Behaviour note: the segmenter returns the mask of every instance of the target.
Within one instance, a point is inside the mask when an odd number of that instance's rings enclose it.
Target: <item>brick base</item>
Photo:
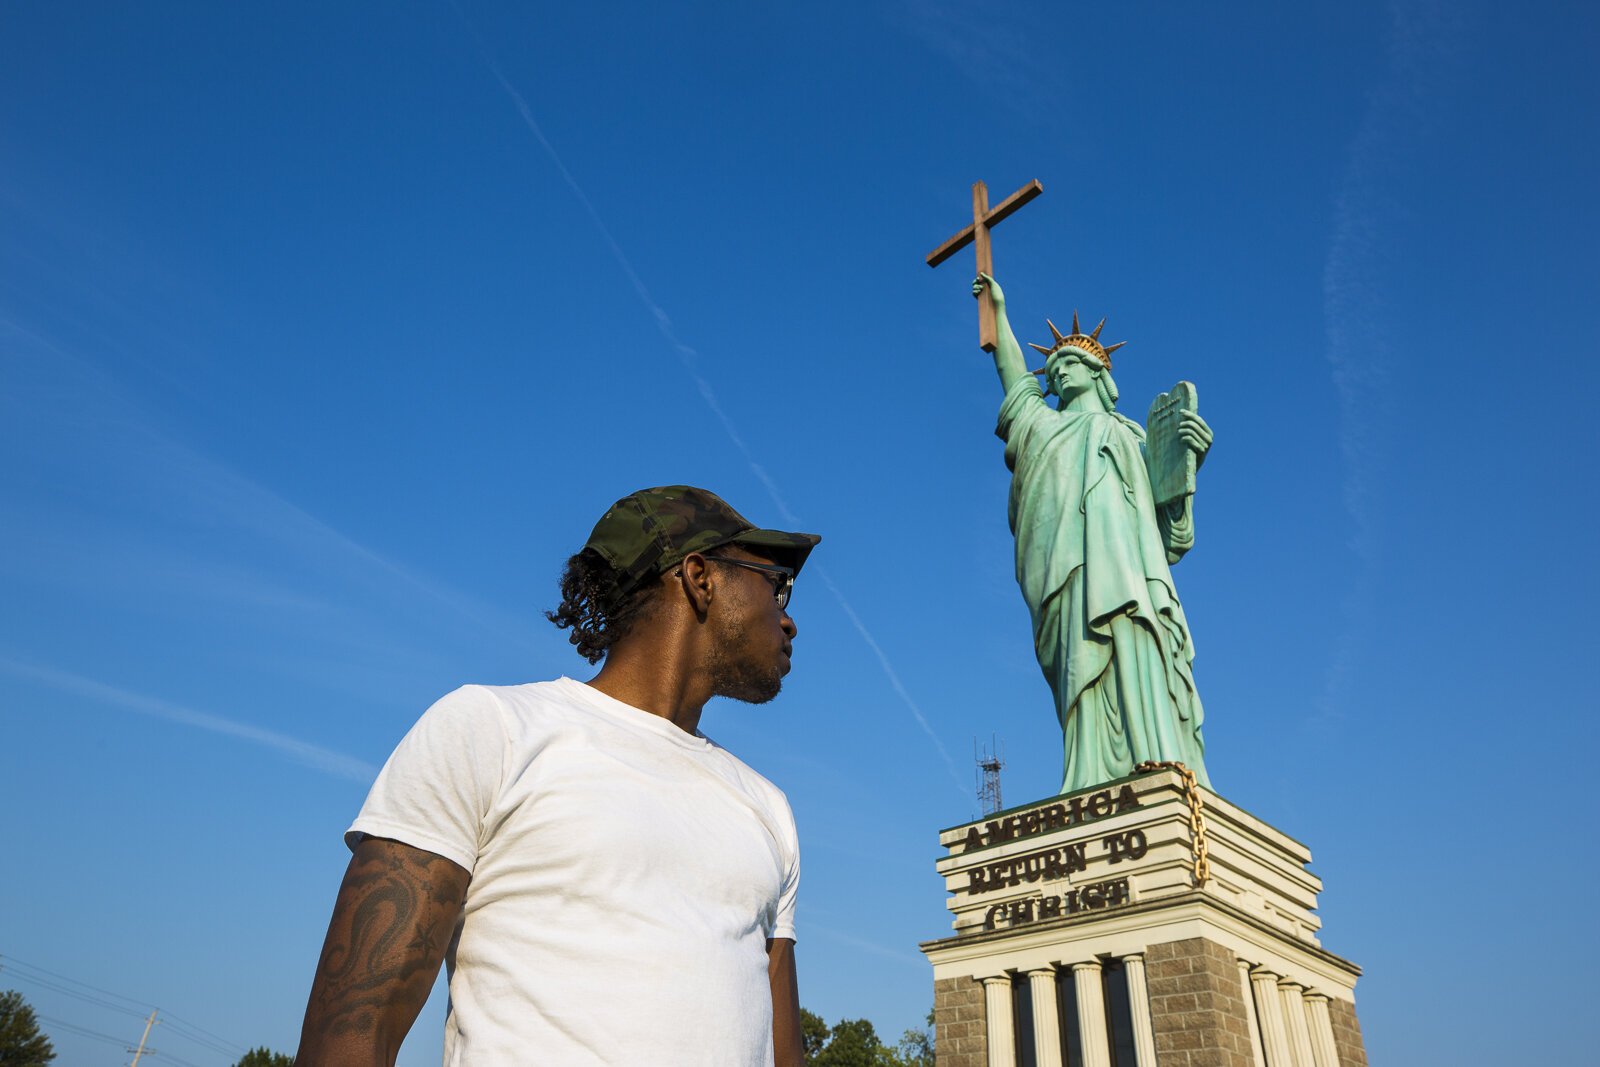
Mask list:
[[[1145,953],[1146,982],[1158,1067],[1255,1067],[1246,998],[1252,995],[1241,976],[1236,953],[1203,937],[1150,945]],[[934,1013],[937,1067],[988,1067],[988,1049],[985,994],[982,983],[970,977],[954,977],[934,982]],[[1330,998],[1328,1008],[1340,1067],[1369,1067],[1353,1003]]]
[[[966,976],[934,981],[934,1017],[937,1067],[987,1067],[987,1030],[984,988],[981,982]]]
[[[1348,1001],[1330,999],[1329,1008],[1333,1033],[1341,1067],[1367,1067],[1368,1063],[1354,1005]]]
[[[1203,937],[1151,945],[1145,956],[1151,1018],[1159,1067],[1254,1067],[1244,990],[1235,953]]]

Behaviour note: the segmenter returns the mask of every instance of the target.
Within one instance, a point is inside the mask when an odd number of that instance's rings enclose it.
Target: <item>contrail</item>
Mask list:
[[[786,523],[800,522],[786,505],[775,481],[757,460],[719,401],[709,381],[696,370],[700,354],[677,337],[670,317],[652,295],[588,197],[543,132],[526,101],[500,70],[474,33],[474,37],[486,66],[515,106],[525,124],[597,228],[611,254],[629,280],[637,296],[655,322],[659,332],[675,352],[705,402],[754,475],[766,489]],[[878,661],[892,687],[939,752],[959,792],[966,798],[969,791],[949,754],[906,689],[887,656],[825,570],[821,578]]]
[[[486,632],[521,648],[529,631],[528,622],[388,558],[328,524],[266,486],[189,445],[160,426],[139,402],[128,397],[98,362],[66,348],[0,310],[0,364],[18,366],[29,372],[47,364],[70,377],[71,388],[31,384],[32,372],[18,377],[30,385],[0,394],[0,415],[14,430],[19,419],[58,431],[60,426],[90,423],[103,428],[107,437],[94,443],[107,454],[101,465],[126,483],[138,477],[141,492],[161,498],[164,514],[199,518],[209,526],[222,522],[294,549],[311,565],[325,567],[349,578],[380,579],[414,597],[426,598],[449,609]],[[76,445],[91,439],[81,432],[72,438]]]
[[[968,795],[967,785],[962,780],[950,755],[902,683],[890,660],[843,595],[827,571],[819,566],[818,573],[858,633],[877,658],[892,687],[912,714],[920,727],[936,747],[958,789],[964,797]]]
[[[1387,233],[1402,206],[1391,199],[1396,176],[1415,159],[1429,124],[1429,107],[1459,59],[1461,30],[1455,12],[1429,2],[1402,2],[1391,4],[1385,46],[1388,60],[1384,74],[1369,95],[1365,113],[1350,146],[1336,196],[1333,229],[1323,277],[1326,354],[1339,404],[1339,442],[1343,468],[1341,496],[1351,527],[1350,548],[1357,560],[1357,576],[1344,597],[1345,627],[1334,648],[1325,677],[1322,715],[1337,718],[1371,610],[1374,575],[1384,548],[1381,518],[1372,501],[1381,485],[1389,429],[1393,422],[1389,367],[1395,358],[1385,329],[1387,277],[1395,269]]]
[[[550,159],[599,232],[612,256],[627,277],[637,296],[695,384],[703,400],[720,422],[721,426],[758,478],[776,500],[778,496],[774,483],[754,457],[738,430],[721,405],[710,382],[697,371],[699,353],[677,337],[670,317],[655,299],[598,213],[592,202],[542,131],[525,99],[510,83],[480,44],[480,53],[494,77],[515,105],[526,126]]]
[[[883,945],[853,936],[833,928],[808,921],[802,913],[801,921],[806,932],[817,932],[829,938],[856,948],[876,954],[895,961],[923,967],[927,966],[927,960],[918,953]]]
[[[0,657],[0,671],[45,684],[62,691],[92,698],[148,716],[239,739],[277,751],[306,766],[335,776],[369,784],[376,776],[378,768],[364,761],[283,734],[253,726],[124,689],[68,672]]]

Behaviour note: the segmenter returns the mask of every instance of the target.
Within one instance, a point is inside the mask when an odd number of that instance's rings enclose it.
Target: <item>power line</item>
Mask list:
[[[199,1067],[201,1066],[176,1056],[170,1053],[158,1050],[146,1049],[145,1056],[157,1059],[167,1060],[180,1065],[180,1067]]]
[[[236,1056],[242,1056],[247,1050],[242,1046],[238,1045],[195,1024],[167,1012],[163,1014],[165,1023],[171,1028],[175,1022],[179,1028],[171,1031],[199,1044],[209,1043],[201,1038],[182,1033],[185,1029],[194,1031],[209,1039],[212,1044],[223,1046],[217,1050]]]
[[[187,1032],[180,1026],[171,1025],[174,1019],[170,1016],[164,1016],[161,1021],[168,1028],[167,1032],[175,1036],[181,1037],[207,1050],[235,1059],[244,1054],[238,1047],[230,1047],[218,1042],[195,1036]]]
[[[96,1006],[142,1019],[146,1014],[157,1010],[156,1005],[100,988],[9,955],[0,955],[0,971],[5,971],[17,978]],[[246,1051],[243,1047],[192,1022],[162,1010],[162,1023],[170,1033],[212,1052],[231,1058],[238,1058]],[[65,982],[100,995],[95,996],[61,985]],[[112,1002],[101,998],[113,998],[128,1005],[136,1005],[140,1010]],[[159,1053],[163,1057],[187,1064],[170,1053]],[[57,1020],[58,1026],[71,1027],[76,1025]],[[157,1055],[148,1049],[144,1055]],[[112,1039],[126,1045],[122,1039]],[[109,1035],[97,1035],[103,1039]]]
[[[19,966],[80,987],[135,1005],[142,1009],[137,1013],[142,1016],[146,1011],[155,1008],[155,1005],[108,991],[51,971],[8,954],[0,954],[0,967],[10,966],[14,967]]]
[[[74,1023],[48,1016],[36,1014],[36,1018],[54,1028],[76,1035],[119,1047],[127,1051],[133,1051],[133,1045],[129,1040],[100,1032]],[[191,1061],[162,1050],[145,1047],[142,1056],[170,1061],[183,1067],[201,1067]]]
[[[72,1023],[36,1013],[36,1018],[40,1021],[75,1034],[126,1048],[131,1048],[131,1044],[128,1039],[101,1033]]]
[[[87,994],[81,993],[66,986],[33,976],[15,968],[10,968],[0,965],[0,971],[8,972],[11,976],[24,982],[36,985],[91,1004],[138,1018],[143,1018],[145,1013],[132,1008],[122,1006]]]

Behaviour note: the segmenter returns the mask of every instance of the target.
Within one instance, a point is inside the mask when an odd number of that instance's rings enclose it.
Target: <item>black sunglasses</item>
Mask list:
[[[786,609],[791,597],[796,573],[794,568],[780,565],[759,563],[728,557],[707,554],[703,555],[704,559],[733,565],[762,572],[774,577],[774,589],[777,605],[781,611]]]

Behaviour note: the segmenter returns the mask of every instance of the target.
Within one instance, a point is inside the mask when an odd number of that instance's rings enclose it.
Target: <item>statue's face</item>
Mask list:
[[[1052,361],[1050,376],[1053,391],[1065,402],[1076,396],[1093,389],[1097,367],[1084,357],[1072,352],[1064,352]]]

